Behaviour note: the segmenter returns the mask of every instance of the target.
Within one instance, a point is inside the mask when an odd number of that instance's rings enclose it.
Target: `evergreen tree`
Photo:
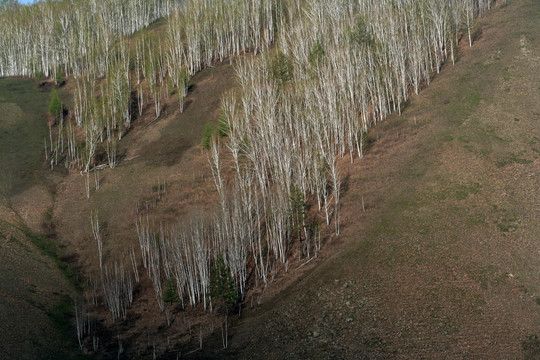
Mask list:
[[[301,240],[302,234],[302,230],[306,227],[305,223],[307,203],[306,203],[304,195],[298,186],[295,186],[289,198],[289,214],[292,219],[291,227],[290,229],[293,234],[296,234],[298,239]]]
[[[163,299],[164,302],[169,304],[173,303],[178,302],[180,301],[177,290],[176,285],[174,278],[169,278],[166,283],[165,285],[165,289]]]
[[[63,107],[60,99],[57,92],[53,91],[51,95],[51,99],[49,103],[49,112],[57,117],[62,113],[63,109]]]
[[[57,86],[62,86],[64,82],[64,78],[62,70],[63,69],[59,66],[58,65],[56,72],[55,82]]]
[[[363,16],[359,16],[355,25],[350,31],[350,38],[352,42],[358,45],[366,45],[370,46],[374,44],[374,39],[372,35],[369,30],[368,25]]]
[[[292,80],[293,72],[293,65],[291,59],[287,55],[280,51],[276,55],[272,60],[271,69],[273,77],[282,84],[286,83]]]
[[[229,133],[230,129],[229,130],[229,125],[227,121],[227,118],[223,115],[225,114],[221,114],[218,120],[217,129],[216,127],[217,133],[220,137],[227,137]]]
[[[211,269],[210,280],[210,290],[208,295],[213,299],[221,301],[226,313],[227,314],[238,301],[238,295],[234,280],[231,275],[230,270],[225,263],[223,256],[220,254],[216,259]]]
[[[214,128],[212,124],[210,123],[206,123],[203,130],[203,133],[201,145],[202,145],[204,149],[210,149],[212,137],[214,134]]]

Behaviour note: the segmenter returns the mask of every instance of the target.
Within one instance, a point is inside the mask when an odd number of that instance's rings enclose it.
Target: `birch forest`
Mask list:
[[[93,295],[76,303],[77,332],[81,348],[99,349],[99,339],[93,335],[95,320],[89,316],[89,307],[105,304],[113,321],[124,320],[136,299],[133,288],[144,277],[150,280],[158,307],[169,321],[167,290],[173,288],[183,308],[199,307],[212,312],[216,302],[210,294],[212,266],[218,257],[224,260],[241,301],[250,290],[264,288],[280,273],[316,257],[324,241],[340,234],[340,201],[342,185],[339,162],[362,159],[369,128],[394,112],[400,112],[411,94],[417,94],[445,64],[456,62],[458,42],[473,46],[476,19],[490,10],[494,0],[71,0],[39,2],[31,6],[16,6],[0,13],[0,76],[46,77],[54,81],[67,77],[75,85],[69,119],[57,112],[57,131],[45,141],[45,151],[50,167],[63,166],[86,177],[86,196],[90,198],[95,171],[118,166],[117,145],[149,103],[154,118],[160,118],[164,101],[172,97],[182,113],[192,75],[221,61],[235,64],[237,87],[221,96],[221,118],[205,149],[218,199],[211,214],[192,213],[173,224],[158,223],[141,214],[133,223],[133,236],[138,246],[126,249],[124,257],[112,263],[102,262],[103,245],[99,213],[93,213],[90,220],[93,237],[100,254],[100,278],[90,282],[85,292]],[[142,30],[158,20],[166,22],[160,35]]]

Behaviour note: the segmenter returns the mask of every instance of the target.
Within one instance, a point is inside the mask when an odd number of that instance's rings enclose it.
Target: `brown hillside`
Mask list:
[[[366,158],[351,165],[342,163],[348,188],[342,202],[343,234],[325,249],[325,258],[286,289],[243,317],[234,331],[230,355],[240,358],[302,358],[497,359],[540,358],[540,222],[540,45],[539,1],[516,0],[496,9],[481,22],[482,35],[471,49],[462,47],[459,62],[453,67],[448,64],[421,95],[412,99],[401,116],[394,115],[369,132],[374,142]],[[362,210],[362,198],[367,211]]]
[[[428,88],[408,102],[401,116],[395,114],[370,130],[366,156],[352,163],[346,158],[339,163],[343,186],[340,211],[343,231],[327,240],[319,257],[307,263],[293,261],[288,273],[279,275],[262,293],[249,293],[240,316],[232,315],[229,348],[222,351],[222,315],[205,313],[201,306],[186,310],[171,304],[171,326],[159,308],[153,287],[141,262],[135,222],[147,216],[156,227],[172,225],[189,212],[203,215],[213,206],[216,195],[206,152],[200,145],[204,124],[218,122],[221,94],[235,86],[234,67],[225,63],[203,70],[193,78],[183,113],[179,113],[176,95],[166,100],[160,117],[155,119],[153,105],[148,104],[119,144],[117,168],[91,172],[91,197],[86,199],[84,177],[77,172],[69,174],[59,166],[54,172],[30,171],[21,159],[27,155],[13,150],[15,180],[0,177],[0,249],[3,261],[0,271],[0,358],[68,357],[76,349],[72,299],[75,293],[50,259],[39,254],[25,230],[44,233],[61,248],[62,259],[75,269],[88,303],[101,293],[98,247],[91,230],[91,215],[98,214],[103,242],[103,264],[109,266],[120,261],[131,271],[129,251],[135,248],[141,280],[134,285],[134,302],[125,319],[113,322],[103,299],[89,312],[97,318],[95,335],[99,337],[98,356],[116,358],[120,347],[126,357],[149,358],[155,353],[175,359],[179,353],[196,358],[308,358],[489,359],[540,358],[540,165],[540,4],[537,0],[514,0],[499,6],[482,21],[473,48],[461,43],[457,65],[446,64]],[[32,153],[32,169],[40,167],[44,122]],[[69,78],[60,93],[69,109],[73,80]],[[36,114],[45,109],[48,95],[33,103]],[[72,349],[63,353],[68,344],[49,340],[58,336],[70,340]],[[157,22],[148,31],[158,33],[165,23]],[[91,337],[87,337],[86,349],[91,349]],[[203,351],[196,350],[203,337]]]

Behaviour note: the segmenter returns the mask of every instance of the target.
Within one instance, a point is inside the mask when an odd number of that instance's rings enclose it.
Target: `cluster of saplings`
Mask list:
[[[153,102],[156,118],[160,115],[162,99],[176,94],[182,110],[190,75],[216,62],[237,57],[238,89],[222,96],[222,115],[216,133],[207,128],[204,140],[220,202],[206,220],[193,215],[175,225],[154,227],[150,220],[142,218],[137,221],[140,256],[154,287],[158,305],[169,318],[167,303],[174,292],[180,304],[213,308],[212,266],[222,262],[240,299],[250,287],[266,286],[281,269],[287,270],[295,255],[303,262],[316,255],[320,247],[321,222],[338,235],[340,230],[339,204],[341,189],[338,159],[363,157],[364,138],[368,128],[394,111],[399,111],[412,92],[417,93],[448,59],[455,62],[457,42],[463,37],[472,44],[475,18],[488,12],[494,0],[195,0],[183,2],[178,8],[173,1],[114,1],[81,3],[74,1],[40,4],[35,16],[52,28],[41,34],[24,20],[33,10],[22,10],[0,24],[14,33],[11,37],[0,31],[0,60],[0,74],[29,75],[37,71],[55,77],[57,68],[76,77],[73,114],[75,120],[66,127],[81,126],[85,139],[75,139],[74,130],[66,130],[67,146],[55,146],[58,153],[68,153],[66,164],[78,167],[88,175],[96,167],[95,154],[102,149],[107,153],[108,165],[114,168],[116,145],[132,121],[131,104],[135,102],[141,116],[147,101]],[[119,263],[102,265],[100,293],[107,304],[114,319],[124,317],[133,300],[132,278],[139,279],[136,251],[130,250],[131,268]],[[119,38],[133,32],[166,13],[166,36],[135,35],[130,46]],[[103,11],[114,11],[134,12],[121,20]],[[232,186],[225,186],[223,175],[228,168],[232,168]],[[76,4],[73,14],[61,8]],[[249,51],[260,56],[238,56]]]

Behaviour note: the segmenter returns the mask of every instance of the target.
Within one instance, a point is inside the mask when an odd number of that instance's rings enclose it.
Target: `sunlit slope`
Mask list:
[[[190,2],[189,9],[127,38],[107,38],[95,48],[108,56],[94,56],[83,61],[75,54],[65,69],[66,117],[54,128],[47,151],[58,171],[71,170],[60,186],[50,188],[49,199],[43,202],[30,187],[13,198],[12,206],[26,224],[31,217],[39,230],[43,214],[58,244],[66,248],[84,277],[87,318],[100,324],[84,334],[83,347],[96,352],[94,338],[100,338],[97,353],[111,353],[125,349],[128,353],[149,354],[157,348],[171,350],[193,348],[192,344],[214,332],[218,310],[212,314],[202,308],[209,304],[208,279],[216,256],[224,256],[246,307],[272,284],[275,277],[312,262],[325,242],[331,252],[335,242],[347,246],[357,236],[366,243],[355,249],[349,262],[361,267],[340,267],[362,275],[382,264],[392,269],[389,277],[395,279],[398,249],[410,247],[391,243],[392,236],[407,239],[408,226],[415,223],[416,201],[402,197],[418,196],[429,206],[452,200],[466,201],[482,193],[485,183],[474,176],[452,179],[430,167],[445,146],[456,139],[467,144],[463,149],[474,153],[473,141],[430,119],[451,116],[456,126],[465,124],[485,99],[481,81],[469,74],[489,75],[484,66],[470,65],[470,72],[445,89],[431,91],[434,103],[418,107],[418,99],[408,103],[410,95],[424,88],[445,64],[466,62],[464,43],[483,38],[471,18],[487,12],[493,2],[465,0],[458,2],[362,1],[333,17],[317,16],[328,11],[326,2],[253,2]],[[513,163],[525,165],[533,161],[522,153],[507,154],[504,147],[477,150],[502,168]],[[389,161],[399,173],[387,173],[388,162],[376,155],[398,146],[404,150],[411,139],[428,139],[420,144],[418,156],[406,151]],[[165,307],[163,288],[176,279],[176,291],[183,301]],[[387,352],[376,347],[387,343],[385,331],[371,332],[362,344]],[[220,118],[220,130],[210,133],[206,146],[199,146],[204,123],[216,124]],[[324,313],[317,326],[335,335],[342,330]],[[371,221],[383,219],[376,229],[383,235],[370,234],[365,216],[381,211]],[[57,81],[62,68],[53,62],[41,69]],[[500,229],[514,229],[514,215],[503,212]],[[280,318],[280,326],[290,329],[297,325],[293,312]],[[384,127],[370,127],[405,108],[405,114],[397,120],[392,116]],[[329,340],[320,328],[306,332],[310,338]],[[48,205],[29,218],[27,208],[50,201]],[[336,346],[327,351],[346,354],[347,346],[330,339]],[[137,232],[144,220],[145,233],[153,235],[151,245]],[[112,25],[123,20],[104,12],[103,22]],[[38,70],[27,59],[21,63],[23,73]],[[385,281],[375,276],[365,278],[367,288]],[[481,139],[482,146],[491,146],[492,128],[483,129],[490,135]],[[353,314],[343,320],[358,332]],[[427,241],[432,227],[417,230]],[[39,14],[47,14],[46,6],[61,7],[63,3],[47,3]],[[412,121],[414,137],[402,134]],[[269,344],[287,332],[279,331],[265,342]],[[295,329],[288,337],[301,338],[303,329]],[[236,64],[237,82],[233,66],[216,62],[225,59]],[[183,319],[170,322],[170,309]],[[263,11],[241,12],[267,4]],[[278,24],[281,30],[274,32],[266,23]],[[162,259],[147,266],[148,256]],[[356,284],[348,280],[343,287],[353,289]],[[185,264],[200,271],[182,271]],[[67,45],[65,55],[77,49]],[[435,193],[417,193],[426,187]],[[188,302],[195,310],[184,311]],[[193,246],[186,246],[187,233]],[[200,14],[199,4],[208,4]],[[435,207],[429,214],[441,215]],[[12,106],[11,113],[24,109]],[[374,189],[384,191],[372,197]],[[325,300],[336,301],[329,293]],[[248,19],[254,26],[243,26]],[[442,128],[427,128],[432,123]],[[409,252],[400,257],[412,258]]]
[[[539,2],[529,0],[515,0],[494,10],[482,24],[482,35],[471,49],[462,46],[455,68],[448,65],[424,92],[412,99],[401,116],[393,116],[370,132],[373,143],[363,162],[346,169],[347,192],[343,199],[343,234],[337,242],[339,251],[269,303],[254,311],[238,326],[232,345],[232,355],[242,358],[275,357],[334,358],[457,358],[539,358],[540,291],[539,245],[540,221],[540,93]]]

